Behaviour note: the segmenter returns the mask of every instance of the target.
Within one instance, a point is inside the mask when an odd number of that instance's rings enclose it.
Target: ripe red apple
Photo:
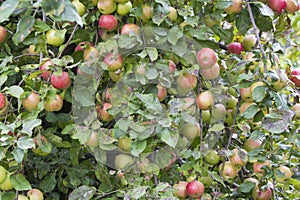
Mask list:
[[[257,162],[253,163],[253,171],[258,174],[263,175],[264,173],[264,169],[262,169],[263,166],[267,166],[270,167],[270,160],[267,160],[263,162]]]
[[[280,183],[284,183],[288,181],[290,180],[288,179],[290,179],[292,175],[291,171],[288,167],[284,166],[280,166],[279,168],[275,169],[274,173],[276,181]]]
[[[119,138],[117,144],[118,148],[120,148],[122,150],[129,152],[130,150],[130,148],[132,141],[129,137],[124,136],[124,137]]]
[[[291,14],[293,14],[298,11],[299,11],[300,7],[300,5],[299,0],[287,0],[286,9],[287,12]]]
[[[65,89],[69,88],[71,84],[71,80],[68,73],[64,71],[63,71],[61,75],[57,75],[53,74],[51,76],[51,82],[52,86],[58,89]]]
[[[286,8],[287,4],[287,0],[268,0],[268,6],[273,10],[277,12],[277,14],[281,14]]]
[[[0,110],[2,111],[3,110],[7,110],[8,102],[6,96],[2,93],[0,93]],[[1,112],[0,114],[2,114]]]
[[[242,42],[243,48],[246,52],[247,51],[253,50],[252,49],[255,45],[256,44],[257,40],[255,35],[251,34],[252,35],[247,35],[243,38]]]
[[[157,97],[160,102],[162,102],[165,98],[167,95],[167,89],[164,87],[160,85],[155,86],[157,87],[158,91]]]
[[[106,100],[106,101],[110,102],[112,99],[113,94],[112,93],[112,88],[107,88],[105,91],[104,95]]]
[[[292,109],[295,113],[295,116],[298,118],[300,118],[300,103],[296,103],[298,104],[293,105]]]
[[[248,139],[244,142],[244,146],[243,146],[246,151],[249,152],[255,149],[256,149],[260,148],[262,143],[261,141],[257,139],[258,140]]]
[[[228,14],[238,13],[241,12],[242,8],[242,0],[232,0],[232,4],[228,7],[225,9],[225,12]]]
[[[50,67],[51,66],[55,64],[50,60],[47,60],[43,62],[40,66],[40,71],[44,71],[43,72],[41,75],[41,76],[44,80],[48,80],[49,77],[51,72],[49,71],[48,71]]]
[[[177,85],[177,90],[179,95],[184,95],[188,92],[194,89],[197,85],[197,77],[195,75],[188,73],[184,73],[177,77],[176,81]]]
[[[188,139],[188,141],[192,142],[196,137],[200,135],[200,126],[197,122],[196,124],[188,124],[184,126],[181,132],[184,137]]]
[[[94,46],[89,46],[89,47],[85,49],[83,55],[83,59],[84,61],[88,61],[94,59],[98,59],[100,58],[100,54],[97,48],[93,47]]]
[[[44,199],[43,194],[39,189],[32,189],[27,192],[27,196],[29,197],[29,200],[42,200]]]
[[[116,9],[116,2],[113,0],[99,0],[97,4],[98,10],[103,14],[109,14],[113,13]]]
[[[238,173],[238,168],[233,164],[229,161],[227,161],[223,164],[222,162],[219,166],[219,174],[226,180],[232,179],[236,177]]]
[[[142,14],[141,19],[145,22],[147,22],[152,18],[153,12],[152,6],[147,4],[143,4],[142,7]]]
[[[252,97],[251,88],[249,87],[245,88],[240,88],[240,95],[243,100],[247,102],[252,101]]]
[[[51,112],[56,111],[58,111],[62,108],[63,104],[63,100],[61,96],[62,95],[56,94],[54,98],[52,97],[46,97],[46,98],[43,103],[44,105],[45,110]]]
[[[186,188],[188,183],[185,181],[179,181],[178,183],[173,185],[173,189],[175,189],[174,194],[177,197],[182,198],[186,198],[188,194],[187,193]]]
[[[170,73],[174,73],[176,69],[176,64],[171,60],[169,60],[169,69]]]
[[[101,15],[98,21],[99,26],[100,28],[108,31],[112,31],[116,29],[118,25],[118,22],[115,16],[113,15]]]
[[[246,165],[248,160],[247,151],[243,149],[234,149],[232,150],[233,152],[233,156],[232,154],[229,158],[232,164],[236,165],[241,167],[242,166]]]
[[[215,51],[209,48],[203,48],[197,52],[196,57],[198,63],[201,69],[208,68],[210,68],[214,66],[217,62],[218,57]]]
[[[108,109],[112,107],[113,106],[109,103],[103,103],[103,105],[101,109],[99,111],[98,109],[99,117],[102,121],[108,122],[112,120],[113,120],[113,116],[108,113]]]
[[[2,26],[0,26],[0,44],[4,42],[6,38],[7,34],[6,29]]]
[[[123,64],[123,60],[121,55],[120,54],[111,53],[107,54],[104,58],[103,62],[106,64],[107,64],[108,70],[113,72],[116,71],[121,68]]]
[[[212,93],[209,91],[205,91],[197,95],[196,99],[196,103],[198,107],[202,110],[207,110],[211,108],[214,104],[214,99]]]
[[[85,144],[90,147],[93,148],[97,146],[98,146],[99,142],[99,138],[97,133],[96,132],[92,132],[89,137]]]
[[[205,80],[212,80],[218,78],[220,73],[220,68],[218,63],[216,63],[213,67],[204,69],[200,69],[200,73]]]
[[[230,53],[239,54],[241,54],[241,53],[243,50],[243,45],[241,43],[237,42],[232,42],[234,43],[230,43],[227,47],[227,51]]]
[[[121,34],[130,34],[128,35],[133,34],[137,34],[137,36],[140,32],[140,31],[139,27],[135,24],[126,24],[122,27],[121,32]]]
[[[129,1],[125,3],[120,3],[117,5],[117,9],[116,11],[118,15],[123,16],[128,15],[126,14],[130,13],[130,11],[132,8],[132,3]]]
[[[189,182],[188,183],[186,186],[186,191],[189,197],[193,198],[197,198],[201,197],[201,196],[204,192],[204,185],[200,182],[196,180]]]
[[[33,138],[35,145],[34,149],[33,147],[32,150],[32,151],[38,155],[42,156],[46,156],[50,154],[52,150],[52,144],[48,142],[47,138],[45,136],[41,135],[38,135]]]
[[[177,11],[174,7],[170,6],[169,7],[169,12],[167,16],[170,20],[172,22],[176,21],[177,19]]]
[[[258,188],[255,188],[255,190],[253,190],[252,195],[253,199],[256,200],[270,200],[272,196],[272,192],[271,188],[267,187],[269,188],[259,190]]]
[[[205,155],[204,160],[208,163],[212,165],[214,165],[218,164],[220,160],[220,156],[219,156],[217,151],[213,150],[209,150],[207,154]]]
[[[40,96],[36,93],[32,91],[26,98],[22,100],[22,104],[24,108],[28,111],[32,111],[33,110],[37,107],[39,102],[40,102]]]
[[[115,161],[115,165],[116,169],[121,169],[123,170],[133,164],[133,158],[131,156],[124,154],[120,154],[116,156]]]
[[[291,74],[291,76],[289,77],[291,81],[295,84],[296,87],[300,87],[300,68],[294,68],[296,69],[292,69]]]

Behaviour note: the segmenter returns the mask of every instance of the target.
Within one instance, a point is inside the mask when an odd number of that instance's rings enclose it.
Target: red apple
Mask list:
[[[239,54],[241,54],[241,53],[243,50],[243,45],[241,43],[237,42],[232,42],[234,43],[230,43],[227,47],[227,51],[230,53]]]
[[[261,141],[257,139],[258,140],[248,139],[244,142],[244,146],[243,146],[246,151],[249,152],[255,149],[256,149],[260,148],[262,143]]]
[[[48,71],[50,67],[51,66],[55,64],[50,60],[47,60],[40,65],[40,70],[44,72],[41,74],[41,76],[44,80],[48,80],[49,77],[51,72],[49,71]]]
[[[242,0],[232,0],[232,4],[228,7],[225,9],[225,12],[228,14],[238,13],[241,12],[242,8],[242,2],[243,4]]]
[[[167,95],[167,89],[164,87],[160,85],[155,86],[157,87],[158,91],[158,92],[157,96],[159,101],[162,102],[165,98]]]
[[[51,83],[53,86],[54,87],[58,89],[65,89],[69,88],[71,84],[71,80],[68,73],[64,71],[63,71],[61,75],[58,75],[52,74],[51,79]]]
[[[118,22],[115,16],[113,15],[101,15],[98,22],[100,28],[108,31],[112,31],[116,29],[118,25]]]
[[[243,100],[247,102],[252,101],[252,97],[251,88],[249,87],[245,88],[240,88],[240,95]]]
[[[178,183],[173,185],[173,189],[175,189],[174,194],[177,197],[182,198],[186,198],[188,194],[187,195],[187,191],[186,188],[188,183],[185,181],[179,181]]]
[[[103,14],[109,14],[113,13],[116,9],[116,2],[113,0],[99,0],[97,4],[98,10]]]
[[[232,164],[242,167],[241,166],[247,165],[246,164],[248,160],[247,151],[243,149],[235,149],[231,150],[233,151],[233,156],[232,154],[229,158]]]
[[[108,122],[112,120],[113,120],[113,116],[108,113],[108,109],[109,109],[113,106],[109,103],[103,103],[103,105],[101,109],[99,111],[98,109],[99,117],[102,121]]]
[[[217,63],[212,67],[210,68],[200,69],[200,73],[205,80],[212,80],[218,78],[220,73],[220,68],[218,63]]]
[[[6,38],[7,34],[6,29],[2,26],[0,26],[0,44],[4,42]]]
[[[204,192],[204,185],[200,182],[196,180],[189,182],[188,183],[186,186],[186,191],[189,197],[193,198],[197,198],[201,197],[201,196]]]
[[[103,62],[108,65],[108,70],[112,72],[116,71],[121,68],[123,64],[123,60],[121,55],[120,54],[110,53],[108,54],[104,57],[104,58]]]
[[[176,64],[171,60],[169,60],[169,69],[170,73],[174,73],[176,69]]]
[[[264,169],[262,169],[263,166],[267,166],[270,167],[270,160],[267,160],[263,162],[257,162],[253,163],[253,171],[258,174],[263,175],[264,173]]]
[[[197,77],[195,75],[188,73],[184,73],[180,75],[176,80],[178,93],[181,95],[185,95],[188,92],[194,89],[197,85]]]
[[[281,14],[286,8],[287,4],[287,0],[268,0],[268,6],[272,9],[278,13],[276,14]]]
[[[106,101],[111,101],[112,97],[112,88],[107,88],[104,94]]]
[[[209,48],[202,48],[202,49],[198,51],[196,55],[197,61],[201,69],[210,68],[214,66],[217,62],[218,57],[215,51]]]
[[[288,179],[290,179],[292,175],[291,171],[288,167],[284,166],[280,166],[279,168],[275,169],[274,173],[276,181],[280,183],[284,183],[288,181],[290,180]]]
[[[63,101],[62,97],[58,94],[57,95],[56,93],[55,98],[50,97],[46,97],[46,98],[43,103],[44,105],[45,110],[51,112],[55,111],[59,111],[61,109],[63,105]]]
[[[26,98],[22,100],[22,104],[24,108],[28,111],[32,111],[33,110],[37,107],[39,102],[40,102],[40,97],[37,93],[33,92],[31,92],[31,94],[26,97]]]
[[[140,32],[139,27],[135,24],[126,24],[122,27],[121,32],[121,34],[137,34],[137,36]]]
[[[295,84],[296,87],[300,87],[300,68],[294,68],[296,69],[292,69],[291,74],[291,76],[289,77],[291,81]]]
[[[269,187],[263,190],[262,189],[260,190],[257,188],[254,189],[252,193],[252,196],[254,200],[270,200],[272,196],[272,191]]]
[[[235,178],[237,176],[238,172],[238,168],[233,164],[229,161],[227,161],[223,164],[222,162],[219,166],[219,172],[222,177],[226,180]]]
[[[0,110],[2,110],[7,107],[8,102],[6,96],[2,93],[0,93]]]
[[[32,189],[27,192],[27,196],[29,197],[29,200],[42,200],[44,199],[43,194],[39,189]]]
[[[298,118],[300,118],[300,103],[296,103],[298,104],[293,105],[292,109],[295,113],[295,116]]]
[[[299,0],[287,0],[286,9],[287,12],[291,14],[293,14],[298,11],[299,11],[300,7],[300,5]]]
[[[74,51],[84,51],[88,45],[91,46],[95,46],[93,44],[85,41],[83,42],[81,42],[76,46]]]
[[[196,103],[198,107],[202,110],[207,110],[211,108],[214,104],[214,98],[211,92],[209,91],[205,91],[197,95],[196,99]]]

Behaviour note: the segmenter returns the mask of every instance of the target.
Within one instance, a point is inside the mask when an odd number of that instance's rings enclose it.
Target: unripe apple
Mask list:
[[[229,161],[224,162],[226,163],[221,163],[219,166],[219,174],[226,180],[232,179],[236,177],[238,173],[238,170],[236,166]]]
[[[237,42],[232,42],[234,43],[230,43],[227,47],[227,51],[230,53],[239,54],[237,55],[241,54],[242,50],[243,52],[243,45],[241,43]]]
[[[37,107],[39,102],[40,102],[40,96],[34,92],[31,92],[30,95],[29,95],[24,99],[22,100],[22,104],[24,108],[28,111],[32,111],[33,110]]]
[[[186,198],[188,194],[187,195],[186,187],[188,183],[185,181],[179,181],[178,183],[173,185],[173,189],[175,189],[174,194],[177,197],[182,198]]]
[[[117,6],[117,14],[121,16],[124,16],[128,14],[132,8],[132,3],[129,1],[125,3],[119,3]]]
[[[300,7],[299,0],[287,0],[286,9],[287,12],[291,14],[293,14],[298,11],[299,11]]]
[[[201,183],[202,182],[205,187],[208,187],[212,185],[213,181],[213,179],[209,173],[208,175],[204,176],[199,176],[198,179]]]
[[[3,190],[7,191],[10,190],[14,189],[14,188],[10,180],[10,175],[8,172],[6,178],[0,185],[0,189]]]
[[[291,74],[289,78],[290,78],[290,80],[294,83],[296,87],[300,87],[300,68],[296,68],[291,70]]]
[[[143,4],[142,7],[142,14],[141,18],[144,22],[148,22],[152,17],[153,13],[152,6],[147,4]]]
[[[130,34],[128,35],[133,34],[137,34],[137,36],[140,32],[140,31],[139,27],[135,24],[126,24],[122,27],[121,32],[121,34]]]
[[[235,110],[230,109],[226,110],[226,112],[225,122],[228,126],[232,126],[234,121],[234,117],[235,113],[232,112]]]
[[[240,13],[242,9],[242,0],[232,0],[232,4],[228,7],[225,9],[225,11],[227,14]]]
[[[89,137],[85,144],[90,147],[93,148],[97,146],[98,146],[99,142],[99,138],[97,133],[96,132],[92,132]]]
[[[257,139],[258,140],[248,139],[244,142],[244,146],[243,146],[246,151],[249,152],[255,149],[256,149],[260,148],[262,143],[261,141]]]
[[[202,110],[202,122],[205,123],[210,123],[211,115],[211,114],[210,110]]]
[[[204,16],[204,22],[207,27],[211,28],[215,25],[217,25],[220,23],[216,20],[215,20],[213,15],[210,15],[208,14]]]
[[[270,167],[270,160],[267,160],[263,162],[257,162],[253,163],[253,171],[258,174],[263,175],[265,171],[263,171],[265,170],[261,168],[264,166],[266,166]]]
[[[124,72],[125,71],[116,70],[118,71],[113,72],[109,72],[109,77],[115,82],[119,82],[123,76]]]
[[[116,29],[118,25],[118,22],[115,16],[114,15],[110,15],[106,14],[105,15],[101,15],[98,21],[98,24],[100,28],[108,31],[112,31]]]
[[[254,200],[270,200],[272,196],[272,191],[268,186],[268,188],[261,190],[259,190],[258,188],[254,188],[256,189],[254,191],[253,189],[252,196]]]
[[[104,62],[107,66],[109,71],[113,72],[116,71],[121,68],[123,64],[123,60],[121,55],[120,54],[110,53],[108,54],[104,57],[103,63]]]
[[[176,64],[171,60],[169,60],[169,69],[170,73],[174,73],[176,69]]]
[[[233,96],[231,96],[227,99],[226,104],[226,109],[235,109],[238,102],[238,100]]]
[[[232,150],[233,152],[233,156],[232,154],[229,158],[232,164],[236,165],[241,167],[242,166],[246,165],[248,160],[247,151],[243,149],[234,149]]]
[[[164,87],[160,85],[155,86],[157,87],[158,91],[157,97],[160,102],[162,102],[165,98],[167,95],[167,89]]]
[[[255,103],[250,102],[246,102],[242,103],[242,104],[239,109],[241,115],[242,114],[251,106],[256,104],[253,104]]]
[[[224,105],[220,103],[216,104],[212,107],[211,112],[211,120],[218,121],[223,121],[225,119],[226,115],[226,109]]]
[[[170,6],[169,7],[169,14],[166,16],[171,20],[169,21],[173,22],[177,20],[177,11],[174,7]]]
[[[279,168],[275,169],[274,173],[276,181],[280,183],[284,183],[288,181],[290,180],[288,179],[290,179],[292,175],[291,171],[288,167],[284,166],[280,166]]]
[[[58,47],[63,44],[65,40],[65,36],[66,30],[59,30],[51,29],[49,30],[48,30],[46,34],[46,38],[47,44],[51,45],[55,47]]]
[[[116,2],[113,0],[99,0],[97,6],[99,11],[103,14],[109,14],[113,13],[116,9]]]
[[[87,46],[95,46],[93,44],[85,41],[83,42],[81,42],[76,46],[74,51],[84,51],[85,50]]]
[[[240,88],[240,95],[243,100],[247,102],[254,100],[252,99],[252,95],[251,88],[249,87],[245,88]]]
[[[62,97],[58,94],[57,95],[56,93],[55,98],[50,97],[46,97],[46,98],[43,103],[44,105],[45,110],[51,112],[55,111],[59,111],[61,109],[63,105],[63,101]]]
[[[116,156],[115,161],[115,165],[116,169],[123,169],[123,170],[133,164],[133,158],[131,156],[124,154],[120,154]]]
[[[97,48],[93,47],[94,46],[89,46],[89,47],[85,49],[83,55],[83,59],[84,61],[88,61],[94,59],[98,59],[100,58],[100,54]]]
[[[2,26],[0,26],[0,44],[4,42],[6,38],[7,34],[7,33],[6,29]]]
[[[58,75],[52,74],[51,79],[51,83],[54,88],[61,89],[65,89],[69,88],[71,84],[71,80],[68,73],[64,71],[63,71],[61,75]]]
[[[257,39],[255,35],[246,35],[243,39],[242,43],[243,47],[244,50],[247,51],[253,50],[252,49],[255,45],[257,41]]]
[[[7,170],[2,166],[0,166],[0,184],[2,184],[5,180],[7,176]]]
[[[197,95],[196,99],[196,103],[198,107],[202,110],[207,110],[211,108],[214,104],[214,99],[212,93],[209,91],[205,91]]]
[[[201,69],[210,68],[214,66],[217,62],[218,57],[215,51],[209,48],[203,48],[197,52],[196,57],[198,63]]]
[[[18,194],[17,200],[29,200],[26,196]]]
[[[287,4],[287,0],[268,0],[268,6],[273,10],[277,12],[277,14],[281,14],[286,8]]]
[[[32,189],[27,192],[27,196],[29,197],[29,200],[42,200],[44,199],[43,194],[39,189]]]
[[[207,154],[205,155],[204,160],[208,163],[212,165],[214,165],[218,164],[220,160],[220,156],[218,155],[217,151],[213,150],[209,150]]]
[[[296,103],[298,104],[293,105],[292,109],[295,113],[295,116],[298,118],[300,118],[300,103]]]
[[[183,73],[176,79],[177,87],[178,94],[183,96],[183,95],[187,94],[187,93],[195,88],[197,84],[197,77],[195,75],[188,73]]]
[[[40,71],[44,71],[43,72],[41,75],[41,76],[44,80],[48,80],[49,77],[51,72],[49,71],[49,67],[55,64],[50,60],[47,60],[43,62],[40,66]]]
[[[130,148],[132,141],[130,138],[125,136],[126,137],[119,138],[117,144],[118,148],[119,148],[128,152],[130,151]]]
[[[188,141],[192,142],[196,137],[200,135],[200,126],[197,122],[196,124],[188,124],[183,127],[182,131],[181,131],[183,136],[188,139]]]
[[[75,7],[79,15],[82,16],[85,14],[85,9],[86,11],[85,5],[78,0],[74,0],[73,2],[72,0],[72,3]]]
[[[98,113],[99,113],[99,118],[103,121],[108,122],[113,120],[113,116],[108,113],[108,109],[109,109],[113,106],[109,103],[103,103],[103,105],[101,109],[100,109]]]
[[[201,196],[204,192],[204,185],[200,182],[196,180],[192,181],[187,183],[189,184],[186,185],[186,189],[188,196],[192,198],[196,198],[201,197]]]

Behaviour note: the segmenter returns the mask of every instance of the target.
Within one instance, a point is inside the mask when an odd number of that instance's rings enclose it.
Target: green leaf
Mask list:
[[[172,27],[168,34],[167,38],[169,42],[173,45],[177,45],[176,44],[179,39],[179,38],[183,37],[183,34],[181,30],[179,30],[178,26],[173,26],[175,27]]]
[[[214,124],[211,128],[210,127],[208,131],[212,131],[217,132],[223,130],[225,128],[224,124],[219,124],[221,123],[217,124]]]
[[[7,91],[7,93],[16,98],[20,98],[20,97],[24,92],[25,91],[21,88],[23,87],[15,86],[16,85],[9,87]]]
[[[18,0],[8,0],[4,1],[1,5],[0,10],[0,23],[1,23],[9,19],[10,16],[14,11],[17,7],[19,2]]]
[[[18,22],[17,26],[17,30],[13,37],[12,38],[13,42],[17,45],[25,40],[26,37],[31,33],[33,25],[34,25],[35,19],[34,17],[29,15],[26,15],[21,18],[22,19]]]
[[[291,122],[294,115],[294,112],[287,110],[277,110],[279,111],[274,111],[265,117],[262,122],[262,128],[272,133],[281,133],[285,131],[287,129]]]
[[[258,111],[259,112],[260,109],[259,108],[257,105],[252,105],[241,115],[245,118],[248,119],[252,119],[255,115]]]
[[[152,80],[156,79],[159,75],[158,71],[154,68],[151,68],[147,70],[145,76],[148,78],[146,79]]]
[[[248,181],[246,181],[240,185],[238,189],[240,192],[245,193],[250,193],[252,191],[256,184],[254,182]]]
[[[51,29],[50,26],[49,26],[44,22],[40,20],[36,20],[33,27],[34,27],[35,30],[36,28],[36,33],[40,33],[45,32]]]
[[[231,43],[234,35],[233,32],[233,28],[229,29],[225,29],[221,27],[215,26],[213,26],[212,29],[216,35],[218,35],[220,38],[222,40],[227,44]]]
[[[40,188],[45,192],[50,192],[55,188],[56,184],[56,177],[55,179],[56,174],[55,173],[51,173],[51,174],[46,176],[40,183]]]
[[[17,163],[21,163],[23,161],[24,155],[24,150],[23,150],[19,148],[16,148],[11,152],[14,157],[14,158]]]
[[[236,18],[236,25],[240,33],[245,34],[246,34],[249,29],[250,29],[252,24],[250,19],[248,11],[245,9],[243,9],[240,14],[235,16]]]
[[[82,27],[83,26],[83,22],[82,19],[78,13],[74,5],[69,1],[65,1],[64,4],[65,2],[64,6],[64,10],[60,16],[57,17],[62,21],[67,20],[65,21],[75,22]]]
[[[126,196],[130,198],[131,199],[138,199],[142,197],[146,194],[146,192],[149,187],[150,186],[139,186],[135,188],[134,189],[129,191],[125,196],[126,198]]]
[[[6,81],[8,77],[6,73],[4,73],[0,75],[0,89],[2,86]]]
[[[132,142],[130,147],[130,151],[133,156],[137,157],[144,151],[147,146],[147,141],[145,140],[142,141],[136,140]]]
[[[21,174],[17,174],[17,175],[10,176],[10,180],[14,188],[19,191],[25,190],[29,190],[32,189],[30,182]]]
[[[158,52],[156,48],[152,47],[147,47],[146,50],[149,57],[152,62],[156,60],[157,60],[158,56]]]
[[[257,6],[260,12],[260,14],[264,15],[262,16],[266,16],[273,17],[274,15],[274,13],[272,9],[264,3],[260,2],[256,2],[256,6]]]
[[[176,145],[178,141],[179,136],[179,132],[177,131],[170,131],[169,129],[165,128],[159,133],[160,139],[164,142],[170,146],[174,148],[175,148]]]
[[[68,197],[68,200],[86,200],[91,199],[91,197],[95,194],[96,190],[94,187],[91,187],[84,185],[82,186],[81,186],[72,191]]]
[[[34,128],[40,125],[41,125],[42,121],[39,119],[35,119],[31,120],[24,120],[23,123],[21,132],[24,133],[28,134],[30,137],[32,134],[32,132]]]
[[[223,10],[233,4],[231,0],[215,0],[214,3],[215,1],[215,5],[217,9],[219,9]]]
[[[24,150],[29,149],[34,147],[34,140],[31,138],[24,136],[20,138],[19,138],[17,142],[17,147]]]
[[[263,86],[259,86],[255,88],[252,93],[252,97],[255,102],[261,102],[265,97],[267,93],[267,88]]]

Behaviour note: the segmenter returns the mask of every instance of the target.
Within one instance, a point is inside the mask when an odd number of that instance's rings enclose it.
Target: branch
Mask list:
[[[17,60],[23,57],[28,56],[40,56],[40,54],[24,54],[14,57],[14,59],[12,60]]]
[[[63,55],[62,54],[69,44],[71,42],[72,38],[74,35],[78,27],[78,25],[77,23],[74,27],[72,32],[69,38],[64,47],[61,51],[57,57],[58,58],[59,58]]]

